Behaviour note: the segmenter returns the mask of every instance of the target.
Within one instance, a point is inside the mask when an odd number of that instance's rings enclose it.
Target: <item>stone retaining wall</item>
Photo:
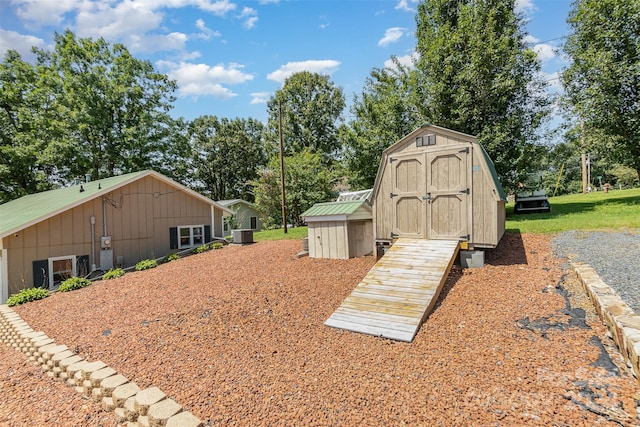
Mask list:
[[[622,299],[617,292],[607,285],[598,275],[593,268],[586,264],[578,262],[572,262],[572,266],[601,319],[604,323],[639,384],[640,384],[640,318]]]
[[[116,423],[124,423],[131,427],[203,427],[202,421],[189,412],[182,409],[181,405],[169,398],[157,386],[141,390],[138,386],[101,361],[87,361],[70,351],[67,346],[57,344],[43,332],[36,332],[7,305],[0,305],[0,341],[22,352],[34,363],[40,366],[47,376],[55,380],[64,382],[86,398],[102,405],[103,410],[114,412]]]

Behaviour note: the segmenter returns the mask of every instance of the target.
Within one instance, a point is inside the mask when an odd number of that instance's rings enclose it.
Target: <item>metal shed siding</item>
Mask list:
[[[376,240],[390,240],[396,236],[391,233],[400,227],[415,228],[413,237],[424,238],[439,238],[437,231],[440,226],[454,228],[459,221],[469,235],[469,245],[480,247],[495,247],[504,233],[505,202],[502,198],[503,190],[495,181],[496,177],[492,175],[492,165],[487,165],[488,158],[475,137],[435,126],[423,126],[410,133],[385,150],[381,160],[372,196],[373,224]],[[438,193],[438,186],[451,180],[461,192],[468,190],[470,195],[460,203],[460,208],[448,203],[456,197],[441,196],[437,213],[435,203]],[[419,137],[426,139],[427,135],[435,135],[436,145],[418,146],[415,139]],[[399,188],[405,197],[402,204],[392,198],[397,196]],[[420,202],[422,192],[426,193],[422,199],[428,201]],[[456,183],[455,173],[461,174]],[[415,185],[410,183],[411,178],[417,181]]]
[[[211,225],[211,205],[149,175],[141,179],[119,188],[105,196],[114,203],[106,205],[107,233],[112,237],[114,262],[118,256],[123,256],[125,266],[130,266],[143,259],[161,257],[169,253],[169,228],[184,225]],[[95,216],[96,254],[97,261],[90,261],[99,265],[100,238],[103,234],[103,214],[102,197],[98,197],[24,229],[2,240],[7,252],[9,295],[33,284],[32,261],[46,259],[50,257],[73,255],[92,255],[90,217]],[[221,236],[221,222],[217,220],[215,225],[216,235]]]

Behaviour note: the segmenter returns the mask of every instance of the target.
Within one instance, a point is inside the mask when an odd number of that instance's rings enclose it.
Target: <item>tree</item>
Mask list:
[[[325,164],[335,157],[341,147],[338,135],[338,123],[345,106],[345,100],[342,90],[333,83],[328,76],[305,71],[294,74],[285,80],[283,87],[272,96],[268,103],[268,140],[271,155],[278,152],[280,117],[282,121],[282,134],[285,155],[289,156],[301,152],[305,149],[312,153],[321,153]]]
[[[50,98],[45,91],[37,89],[45,84],[33,66],[23,61],[16,51],[8,51],[4,60],[0,65],[0,204],[28,194],[49,189],[52,185],[47,181],[52,169],[41,161],[41,153],[45,150],[49,135],[47,123],[43,121],[41,112],[50,109]]]
[[[640,180],[640,104],[638,100],[640,93],[640,2],[623,0],[576,0],[570,13],[568,21],[573,31],[563,48],[571,60],[571,64],[564,70],[562,77],[567,98],[573,110],[581,122],[586,136],[597,135],[596,145],[601,155],[612,161],[634,169]]]
[[[193,150],[194,187],[213,199],[218,200],[239,198],[249,201],[254,201],[252,183],[258,176],[258,169],[266,163],[263,139],[263,124],[253,119],[219,119],[214,116],[203,116],[194,120],[189,127],[189,135]]]
[[[89,174],[95,179],[145,169],[153,169],[180,180],[184,174],[183,160],[188,151],[184,120],[170,117],[176,84],[165,75],[156,72],[150,62],[135,59],[122,44],[109,45],[105,40],[77,39],[71,30],[54,36],[55,44],[52,52],[33,48],[37,56],[36,65],[25,64],[16,52],[9,52],[0,69],[0,101],[2,132],[2,152],[0,159],[0,173],[8,180],[3,182],[3,191],[13,197],[37,191],[52,185],[67,183],[77,177]],[[14,169],[23,170],[24,178],[17,176]]]
[[[514,0],[427,0],[419,4],[417,18],[417,83],[415,87],[415,102],[420,114],[427,122],[477,136],[489,154],[504,185],[512,187],[519,177],[535,167],[535,158],[531,153],[535,151],[536,131],[548,115],[548,100],[545,93],[546,83],[542,80],[537,55],[525,45],[522,18],[514,13]]]
[[[349,181],[353,188],[365,189],[373,187],[382,153],[386,148],[416,128],[422,120],[413,101],[413,80],[415,70],[399,63],[397,59],[393,58],[394,68],[373,69],[367,79],[361,96],[355,99],[351,110],[355,118],[350,122],[348,127],[342,128],[341,137],[346,146],[345,161],[349,175]]]
[[[321,153],[312,153],[305,148],[303,151],[284,158],[285,168],[285,186],[287,222],[296,226],[303,225],[301,214],[316,203],[329,200],[333,197],[331,172],[323,165]],[[266,226],[278,226],[282,225],[280,166],[278,157],[273,156],[267,167],[259,171],[259,176],[255,183],[255,202]]]

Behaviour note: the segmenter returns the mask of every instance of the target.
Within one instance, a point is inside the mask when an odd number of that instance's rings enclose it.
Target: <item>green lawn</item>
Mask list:
[[[608,193],[598,192],[553,197],[549,199],[551,206],[551,213],[523,214],[513,215],[513,203],[507,204],[507,215],[506,226],[507,232],[536,233],[553,233],[571,230],[617,229],[632,228],[640,228],[640,189],[632,189],[628,190],[612,190]]]
[[[266,230],[254,233],[253,237],[255,242],[262,241],[272,240],[295,239],[301,239],[307,236],[307,226],[301,227],[288,228],[287,233],[284,233],[283,229]]]
[[[513,214],[513,203],[507,204],[506,232],[533,233],[555,233],[570,230],[590,230],[640,228],[640,189],[629,190],[613,190],[608,193],[598,192],[553,197],[549,198],[552,209],[550,213],[522,214],[517,215]],[[287,239],[301,239],[307,236],[307,227],[289,228],[286,235],[282,229],[267,230],[254,233],[254,241],[278,240]]]

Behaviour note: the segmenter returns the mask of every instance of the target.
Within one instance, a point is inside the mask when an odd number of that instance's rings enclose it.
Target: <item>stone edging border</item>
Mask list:
[[[599,276],[592,267],[584,263],[571,261],[571,265],[589,297],[602,321],[608,329],[611,336],[639,384],[640,384],[640,317],[622,299],[617,292],[607,285]]]
[[[178,403],[168,397],[157,386],[142,390],[134,383],[99,360],[90,362],[73,353],[66,345],[58,345],[43,332],[36,332],[14,311],[6,305],[0,305],[0,342],[12,347],[22,352],[36,365],[41,367],[48,377],[64,382],[86,398],[102,405],[103,411],[114,411],[116,423],[124,423],[129,427],[203,427],[202,421],[181,407]]]

